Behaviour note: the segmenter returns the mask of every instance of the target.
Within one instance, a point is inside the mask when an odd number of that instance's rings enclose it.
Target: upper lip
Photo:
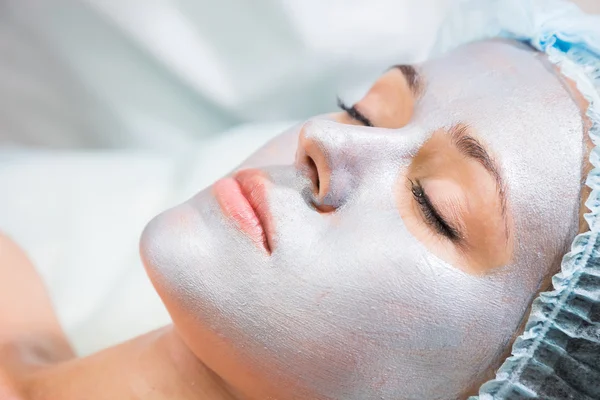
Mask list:
[[[236,172],[233,177],[239,185],[243,196],[245,197],[255,213],[264,231],[264,244],[268,253],[271,254],[273,246],[273,227],[272,218],[267,200],[267,186],[269,182],[262,171],[255,169],[246,169]]]

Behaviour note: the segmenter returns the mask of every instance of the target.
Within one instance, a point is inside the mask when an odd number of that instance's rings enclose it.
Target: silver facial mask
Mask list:
[[[148,226],[142,238],[142,255],[161,295],[194,317],[198,325],[232,344],[244,364],[251,366],[258,376],[292,390],[278,394],[311,399],[455,399],[479,381],[511,341],[534,294],[558,262],[577,229],[582,152],[583,126],[578,108],[553,71],[536,53],[500,41],[471,44],[419,68],[426,86],[409,126],[395,130],[351,126],[315,118],[304,126],[305,135],[320,144],[331,169],[331,202],[338,208],[334,214],[322,215],[309,206],[306,194],[310,183],[291,166],[264,168],[273,183],[268,200],[276,232],[274,252],[267,256],[224,218],[209,189],[202,192],[189,201],[158,216]],[[496,154],[507,186],[515,238],[514,262],[483,276],[470,275],[440,259],[410,234],[399,214],[394,193],[414,155],[435,130],[459,123],[468,124],[476,136]]]

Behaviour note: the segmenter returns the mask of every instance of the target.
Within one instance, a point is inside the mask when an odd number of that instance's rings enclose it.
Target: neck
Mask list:
[[[208,399],[221,400],[239,400],[232,395],[223,381],[196,358],[182,341],[171,325],[84,358],[72,360],[37,372],[30,377],[26,383],[28,400],[48,400],[53,399],[72,400],[85,398],[91,400],[133,399],[156,400],[169,399],[192,400]]]

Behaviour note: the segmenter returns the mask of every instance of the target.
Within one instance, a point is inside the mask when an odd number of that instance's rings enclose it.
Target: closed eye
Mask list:
[[[338,107],[344,111],[353,119],[359,122],[365,126],[372,127],[374,126],[369,119],[356,109],[355,105],[348,107],[338,96],[337,101]]]
[[[427,195],[419,181],[414,182],[409,179],[411,186],[411,191],[416,202],[417,202],[426,221],[432,228],[442,235],[454,242],[459,242],[464,237],[459,230],[446,220],[436,208]]]

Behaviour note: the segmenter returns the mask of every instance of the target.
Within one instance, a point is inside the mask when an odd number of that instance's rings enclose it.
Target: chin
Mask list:
[[[209,308],[217,307],[224,291],[229,289],[232,279],[230,267],[237,266],[261,256],[255,246],[224,217],[215,198],[211,195],[211,188],[207,188],[187,201],[160,214],[151,220],[144,229],[140,242],[141,257],[147,273],[156,290],[171,313],[176,309],[182,308],[195,311],[200,316]]]
[[[140,241],[140,255],[147,273],[156,289],[163,299],[165,293],[177,291],[183,282],[190,279],[194,275],[202,274],[202,270],[211,266],[211,261],[218,252],[215,241],[215,231],[219,230],[219,224],[214,215],[210,194],[208,190],[204,190],[185,202],[163,212],[152,219],[143,230]]]

